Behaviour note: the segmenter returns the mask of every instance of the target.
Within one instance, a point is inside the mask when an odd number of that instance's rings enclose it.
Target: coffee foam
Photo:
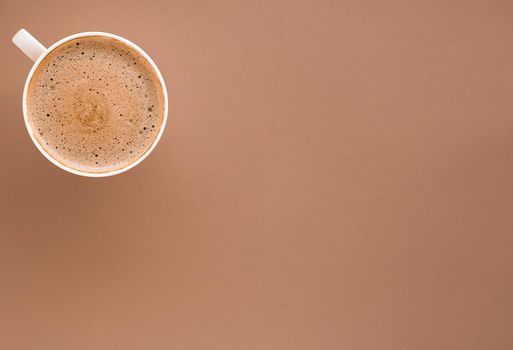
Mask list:
[[[47,55],[39,65],[29,84],[27,98],[28,119],[37,142],[57,161],[69,167],[83,172],[98,173],[108,172],[124,168],[141,157],[153,143],[162,125],[164,114],[164,98],[161,84],[151,64],[134,49],[116,39],[97,36],[91,36],[71,40],[62,44]]]

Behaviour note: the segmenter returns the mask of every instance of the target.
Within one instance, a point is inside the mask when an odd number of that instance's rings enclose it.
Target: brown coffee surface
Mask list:
[[[134,49],[118,40],[99,36],[91,36],[71,40],[61,45],[48,54],[39,65],[30,82],[27,95],[27,109],[29,122],[36,140],[58,162],[80,171],[96,173],[108,172],[126,167],[141,157],[153,143],[158,134],[162,124],[164,115],[164,99],[162,87],[156,74],[150,63]]]

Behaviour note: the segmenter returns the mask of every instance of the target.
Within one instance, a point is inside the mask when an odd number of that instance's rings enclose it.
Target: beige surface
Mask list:
[[[3,161],[0,173],[0,349],[86,349],[246,349],[250,350],[321,349],[513,349],[513,101],[513,7],[509,1],[234,1],[86,2],[27,0],[0,3],[2,137],[0,141]],[[155,59],[168,83],[172,102],[170,126],[154,153],[141,166],[114,178],[88,179],[70,175],[53,166],[39,154],[26,133],[21,116],[21,91],[31,63],[10,42],[11,35],[23,25],[47,45],[66,35],[85,30],[111,31],[135,41]]]

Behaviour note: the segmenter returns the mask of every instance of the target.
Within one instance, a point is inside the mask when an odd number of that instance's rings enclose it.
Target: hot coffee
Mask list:
[[[50,52],[39,65],[29,84],[27,94],[27,116],[36,140],[46,151],[52,157],[62,164],[80,171],[94,173],[108,172],[124,168],[143,156],[155,140],[163,123],[165,103],[163,90],[158,77],[150,62],[135,49],[116,39],[99,36],[87,36],[65,42]]]

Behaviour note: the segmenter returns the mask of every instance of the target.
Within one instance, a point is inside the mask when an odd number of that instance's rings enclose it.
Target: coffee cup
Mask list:
[[[71,35],[59,40],[47,48],[24,29],[20,29],[14,36],[12,40],[34,63],[27,77],[24,88],[22,102],[23,116],[28,133],[38,150],[52,163],[62,169],[73,174],[90,177],[105,177],[122,173],[141,163],[155,148],[162,136],[167,122],[169,105],[165,82],[158,68],[151,58],[141,48],[125,38],[105,32],[85,32]],[[59,85],[43,83],[35,85],[34,81],[45,74],[49,76],[48,70],[55,69],[58,75],[59,64],[65,67],[70,64],[76,64],[68,71],[74,73],[81,64],[93,64],[94,51],[80,52],[79,45],[94,47],[100,42],[112,43],[112,51],[118,50],[125,55],[127,61],[133,59],[134,67],[128,67],[115,77],[107,70],[96,73],[95,77],[84,76],[64,81]],[[158,111],[150,113],[145,110],[149,97],[144,99],[143,95],[149,92],[136,90],[135,87],[154,92]],[[122,93],[131,97],[115,100],[109,99],[109,95],[116,92],[114,85],[124,89]],[[109,55],[104,55],[100,67],[108,67]],[[159,119],[146,127],[144,123],[158,114]],[[133,69],[145,69],[147,76],[138,75],[139,80],[135,79],[138,71]],[[55,56],[59,49],[71,58],[63,60],[64,54]],[[140,114],[134,113],[137,101],[141,105]],[[135,93],[129,84],[121,85],[131,77]],[[121,151],[120,138],[128,145]],[[123,108],[128,108],[131,116],[124,115]],[[123,106],[124,100],[128,100],[133,104]],[[51,66],[48,60],[51,58],[55,61]],[[57,139],[58,132],[62,135],[62,139]],[[28,103],[30,98],[38,101]],[[53,112],[42,111],[50,108]],[[108,78],[112,82],[109,88]],[[63,103],[65,107],[60,107],[59,103]],[[67,110],[65,114],[59,108]],[[88,54],[90,61],[85,60]],[[92,86],[87,91],[86,86]],[[65,132],[70,133],[66,138]]]

